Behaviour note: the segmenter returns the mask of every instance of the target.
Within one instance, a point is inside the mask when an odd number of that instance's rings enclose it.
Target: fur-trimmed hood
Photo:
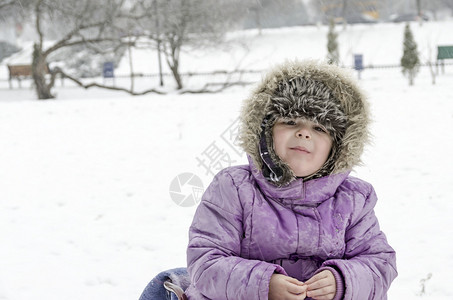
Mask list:
[[[264,140],[269,162],[282,172],[278,178],[274,178],[273,183],[278,186],[286,185],[296,178],[289,166],[278,157],[273,148],[271,129],[275,122],[277,117],[304,117],[319,122],[327,128],[334,141],[334,146],[331,154],[325,165],[316,173],[303,180],[307,180],[350,170],[360,163],[360,158],[365,145],[369,139],[368,125],[369,121],[368,103],[364,94],[347,71],[336,66],[309,60],[287,62],[276,67],[267,74],[254,90],[249,98],[244,101],[240,117],[241,121],[240,141],[243,148],[253,161],[254,165],[263,172],[269,166],[262,150]]]

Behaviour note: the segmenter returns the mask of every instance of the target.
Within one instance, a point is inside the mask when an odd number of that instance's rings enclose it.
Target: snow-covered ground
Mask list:
[[[213,148],[223,152],[221,165],[244,163],[246,159],[231,147],[230,132],[234,127],[242,101],[249,93],[251,86],[231,88],[219,94],[178,95],[174,93],[133,97],[123,93],[97,89],[83,90],[66,83],[64,88],[57,84],[57,100],[37,101],[28,81],[22,83],[23,89],[8,90],[7,81],[0,83],[0,268],[0,299],[16,300],[35,299],[137,299],[147,282],[159,271],[185,265],[186,235],[196,207],[182,207],[173,202],[169,192],[173,178],[187,172],[198,175],[206,188],[212,177],[198,161],[207,159]],[[379,196],[376,212],[390,243],[397,251],[399,274],[389,292],[389,299],[453,299],[453,292],[450,287],[450,274],[453,267],[453,202],[451,198],[453,191],[453,136],[453,66],[446,66],[445,74],[438,76],[436,85],[432,85],[428,68],[423,68],[411,88],[398,69],[364,70],[361,82],[370,99],[374,121],[372,128],[374,143],[368,147],[364,157],[365,166],[356,169],[355,175],[372,182]],[[308,27],[265,31],[260,38],[251,32],[237,33],[235,39],[245,38],[250,51],[242,63],[257,69],[263,69],[274,63],[293,58],[324,58],[326,28]],[[364,53],[365,64],[397,64],[401,54],[402,24],[355,25],[340,34],[344,63],[349,64],[346,57],[358,52]],[[188,69],[234,69],[242,56],[233,51],[184,57]],[[434,44],[453,44],[451,37],[453,22],[423,24],[422,28],[412,24],[420,49],[426,36],[436,40]],[[362,37],[348,41],[345,35]],[[118,72],[128,72],[126,63]],[[421,280],[429,278],[424,284],[424,294]],[[137,87],[146,87],[143,80]]]

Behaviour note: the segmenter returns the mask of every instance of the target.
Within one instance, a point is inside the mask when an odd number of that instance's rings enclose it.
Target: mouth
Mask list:
[[[307,148],[299,146],[295,146],[297,147],[292,147],[289,149],[304,153],[310,153],[310,152]]]

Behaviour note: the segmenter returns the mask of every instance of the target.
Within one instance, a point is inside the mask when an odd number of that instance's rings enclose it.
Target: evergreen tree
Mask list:
[[[338,44],[337,39],[338,35],[335,31],[335,24],[333,18],[331,18],[330,21],[329,25],[329,29],[327,39],[328,39],[327,46],[328,53],[327,56],[328,63],[338,65],[339,61],[339,55]]]
[[[409,24],[406,24],[404,35],[403,54],[401,61],[402,70],[403,74],[408,76],[409,80],[409,85],[413,85],[414,79],[419,70],[419,66],[420,62],[417,49],[417,45],[413,37]]]

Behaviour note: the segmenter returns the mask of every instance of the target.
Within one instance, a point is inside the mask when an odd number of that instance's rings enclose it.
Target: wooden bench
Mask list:
[[[23,64],[21,65],[7,65],[9,72],[9,85],[11,89],[12,87],[12,79],[15,78],[17,79],[19,83],[19,87],[21,88],[21,80],[24,79],[31,78],[32,74],[32,66],[30,65]],[[47,66],[46,69],[46,74],[49,74],[49,70]]]

